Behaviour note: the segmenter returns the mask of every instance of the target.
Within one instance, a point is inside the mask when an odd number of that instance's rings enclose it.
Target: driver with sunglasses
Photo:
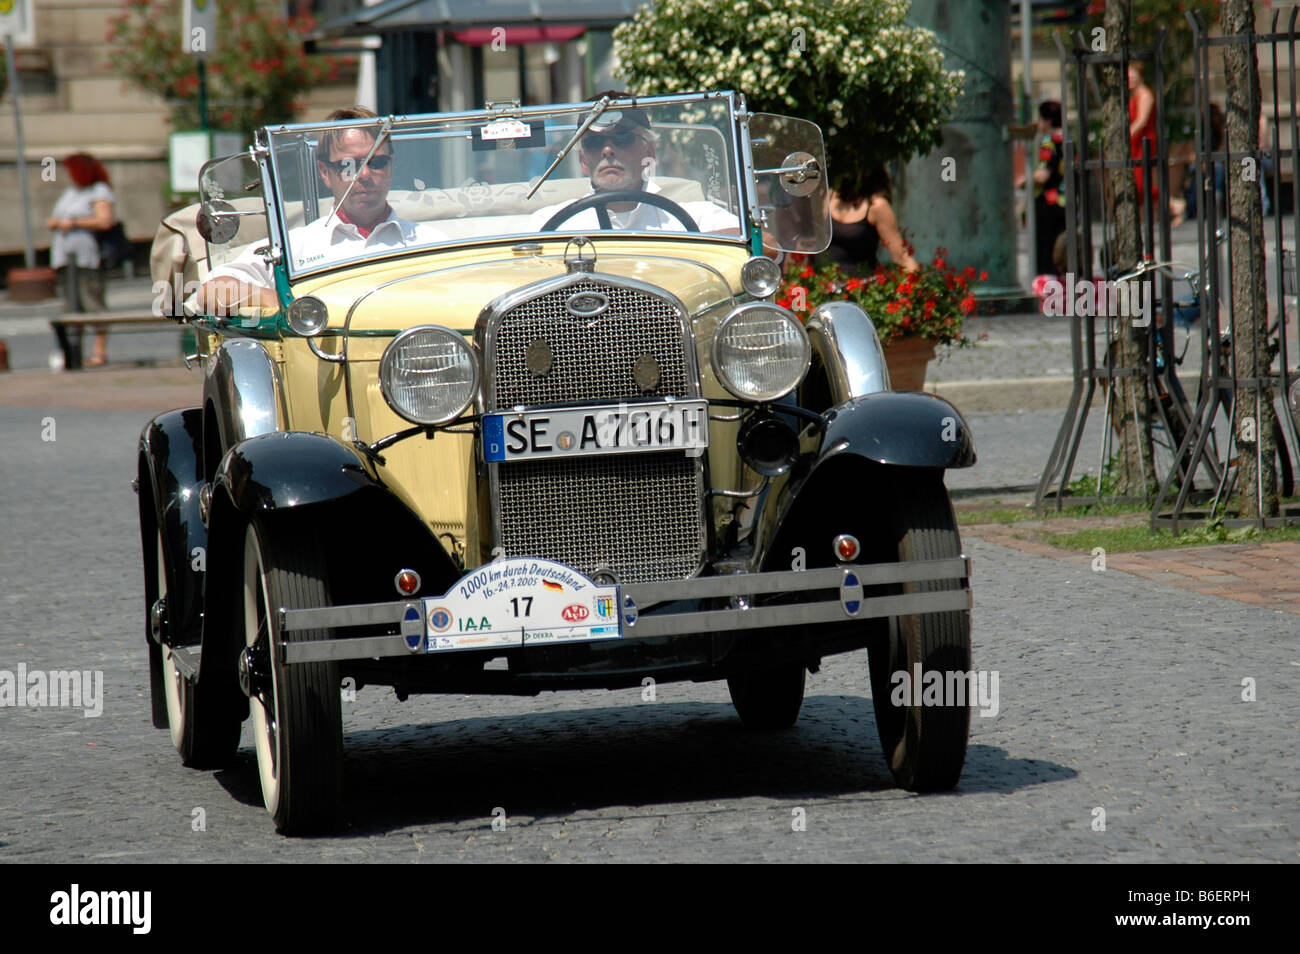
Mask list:
[[[447,237],[427,223],[414,223],[396,216],[387,201],[393,170],[392,141],[381,142],[363,168],[362,163],[374,143],[375,133],[365,128],[329,129],[321,133],[316,152],[318,173],[335,198],[331,212],[288,232],[288,251],[296,268],[307,268],[330,259],[355,257],[374,249],[400,248],[409,245],[422,245],[443,241]],[[265,259],[252,247],[233,260],[213,269],[200,290],[208,314],[222,315],[242,307],[278,308],[273,277]],[[375,113],[361,106],[331,111],[325,121],[377,118]]]
[[[624,190],[643,191],[654,194],[662,191],[653,178],[658,137],[644,112],[639,108],[612,107],[610,121],[594,123],[579,143],[579,159],[583,173],[589,175],[593,193]],[[643,203],[625,202],[608,205],[612,228],[645,231],[685,231],[687,226],[667,210]],[[680,203],[697,223],[701,232],[740,235],[740,222],[734,214],[708,200]],[[558,226],[560,231],[593,231],[601,229],[596,209],[587,209],[576,213]],[[556,213],[572,203],[564,202],[540,209],[532,214],[531,229],[537,232]],[[593,97],[625,98],[630,94],[610,91]]]

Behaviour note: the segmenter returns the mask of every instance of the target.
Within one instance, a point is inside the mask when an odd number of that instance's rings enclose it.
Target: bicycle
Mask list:
[[[1155,331],[1154,356],[1156,374],[1151,376],[1155,386],[1151,419],[1160,422],[1168,437],[1168,444],[1161,442],[1180,463],[1180,477],[1191,480],[1180,453],[1187,438],[1187,425],[1194,414],[1177,374],[1165,364],[1164,336],[1167,330],[1164,323],[1165,307],[1153,298],[1151,304],[1156,318],[1152,325]],[[1200,320],[1203,301],[1212,293],[1208,279],[1202,284],[1200,270],[1172,260],[1163,262],[1146,260],[1113,280],[1115,284],[1127,283],[1149,274],[1161,274],[1175,281],[1186,282],[1190,293],[1186,298],[1174,298],[1171,309],[1175,328],[1168,331],[1172,340],[1179,324],[1189,331],[1182,349],[1174,358],[1174,366],[1181,366],[1191,341],[1191,328]],[[1295,488],[1291,454],[1280,416],[1275,414],[1272,420],[1281,497],[1291,497]],[[1231,367],[1233,340],[1229,327],[1220,333],[1217,340],[1208,341],[1202,362],[1217,361],[1220,368]],[[1220,386],[1213,399],[1231,423],[1235,396],[1230,386]],[[1113,366],[1119,339],[1112,336],[1107,355],[1108,366]],[[1227,486],[1211,461],[1204,462],[1216,483]],[[1204,395],[1205,375],[1198,384],[1196,407],[1200,407]],[[1211,431],[1210,445],[1215,460],[1219,457],[1216,437]],[[1112,378],[1107,397],[1107,420],[1115,386]],[[1220,228],[1215,237],[1216,251],[1227,235]],[[1275,321],[1268,330],[1269,339],[1278,332],[1279,322]],[[1226,462],[1229,470],[1237,466],[1238,458],[1233,457]],[[1297,404],[1292,395],[1286,395],[1288,403]],[[1291,391],[1300,396],[1300,389],[1293,385]],[[1284,256],[1294,254],[1284,249]],[[1284,268],[1284,276],[1292,271]],[[1112,420],[1112,429],[1119,432]]]

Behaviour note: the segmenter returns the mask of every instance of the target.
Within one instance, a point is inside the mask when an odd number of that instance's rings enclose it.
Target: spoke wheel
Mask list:
[[[341,801],[342,740],[340,690],[337,663],[284,664],[281,660],[285,634],[279,629],[278,609],[310,608],[329,605],[325,568],[318,542],[312,532],[288,532],[284,526],[265,527],[252,522],[245,533],[242,594],[245,658],[251,660],[250,703],[259,776],[266,808],[282,834],[300,834],[329,829],[336,823]],[[330,638],[330,630],[294,631],[294,642]]]
[[[942,705],[918,704],[909,684],[895,679],[893,674],[902,672],[913,678],[918,664],[922,675],[937,671],[948,685],[947,672],[969,673],[971,660],[969,610],[891,618],[888,633],[869,648],[873,704],[884,754],[897,784],[912,791],[947,790],[957,784],[964,762],[969,730],[969,698],[960,706],[945,698]],[[894,490],[894,527],[897,540],[897,557],[901,562],[961,556],[961,546],[955,518],[940,474],[923,480],[897,483]],[[930,592],[958,588],[957,580],[903,584],[903,593]],[[899,695],[902,705],[894,705],[894,695]]]
[[[183,756],[186,724],[184,701],[185,690],[183,677],[176,665],[171,648],[165,644],[160,647],[162,660],[164,693],[165,693],[169,732],[173,744]],[[156,562],[156,590],[161,600],[166,601],[168,595],[161,530],[156,532],[157,557]]]
[[[185,765],[194,768],[210,768],[223,766],[230,763],[238,749],[241,727],[240,702],[233,686],[220,684],[214,676],[201,686],[185,678],[177,664],[171,647],[164,643],[160,648],[162,676],[170,738]],[[159,528],[155,531],[156,547],[156,591],[165,606],[169,593],[167,582],[166,559],[161,532]]]

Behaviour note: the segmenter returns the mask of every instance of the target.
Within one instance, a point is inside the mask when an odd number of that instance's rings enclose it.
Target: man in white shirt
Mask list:
[[[335,198],[331,212],[289,232],[287,254],[297,268],[307,268],[318,262],[361,255],[372,249],[429,244],[444,240],[446,236],[426,223],[413,223],[396,216],[386,200],[392,180],[392,141],[382,141],[366,165],[361,164],[374,143],[375,132],[364,127],[323,131],[317,147],[317,170]],[[204,312],[221,316],[242,307],[278,308],[273,276],[264,257],[251,248],[233,260],[213,269],[200,289]],[[325,120],[329,121],[378,117],[364,106],[334,110]]]
[[[652,178],[658,136],[653,130],[645,113],[640,108],[616,108],[610,110],[616,114],[612,122],[594,122],[579,144],[579,158],[582,171],[590,176],[593,193],[632,190],[658,194],[662,191]],[[623,202],[607,204],[612,228],[645,231],[686,231],[687,226],[670,211],[645,203]],[[740,235],[740,222],[734,214],[711,201],[678,203],[693,219],[701,232]],[[561,231],[595,231],[601,228],[596,208],[577,212],[554,227]],[[531,216],[530,228],[537,232],[556,213],[574,203],[567,201],[540,209]]]

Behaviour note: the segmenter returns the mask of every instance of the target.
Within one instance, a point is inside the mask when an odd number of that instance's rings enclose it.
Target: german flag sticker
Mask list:
[[[545,580],[543,580],[543,585],[545,589],[556,592],[564,593],[564,589],[561,584]]]

